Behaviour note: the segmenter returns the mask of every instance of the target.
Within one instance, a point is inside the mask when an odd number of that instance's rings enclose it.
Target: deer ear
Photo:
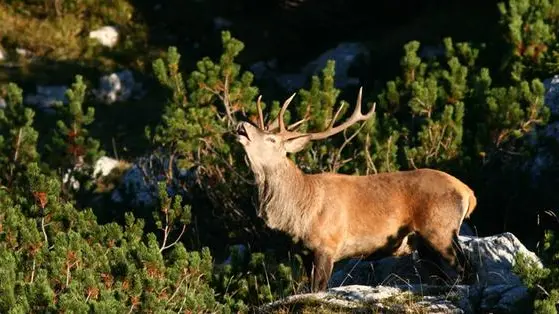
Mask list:
[[[310,141],[310,136],[308,135],[305,135],[298,137],[287,140],[284,143],[284,147],[287,152],[291,153],[295,153],[300,151],[305,148],[305,147]]]

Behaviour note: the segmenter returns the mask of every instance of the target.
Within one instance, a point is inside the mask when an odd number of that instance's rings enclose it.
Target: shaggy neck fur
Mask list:
[[[251,167],[254,172],[258,189],[259,205],[259,213],[270,228],[284,231],[297,238],[303,238],[310,224],[313,214],[312,199],[314,192],[311,184],[308,183],[309,178],[306,178],[301,170],[289,159],[285,158],[281,163],[272,166],[264,165],[256,165],[251,162]]]

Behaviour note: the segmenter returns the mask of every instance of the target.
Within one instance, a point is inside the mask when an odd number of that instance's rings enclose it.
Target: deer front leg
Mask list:
[[[318,252],[314,252],[314,263],[312,283],[311,291],[316,292],[326,290],[328,282],[330,278],[332,272],[333,266],[333,258],[329,254],[322,252],[316,251]]]

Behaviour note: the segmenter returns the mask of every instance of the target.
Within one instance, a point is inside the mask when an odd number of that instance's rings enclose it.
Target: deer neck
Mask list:
[[[314,194],[314,190],[309,177],[304,174],[287,156],[283,162],[270,166],[264,166],[256,175],[256,179],[258,187],[259,205],[259,216],[262,217],[270,228],[280,230],[288,233],[295,237],[302,238],[305,234],[309,226],[311,217],[305,218],[312,215],[312,198]]]

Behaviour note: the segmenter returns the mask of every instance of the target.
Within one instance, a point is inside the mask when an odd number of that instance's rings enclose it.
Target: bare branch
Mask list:
[[[229,79],[227,75],[225,78],[223,96],[223,101],[228,119],[228,125],[230,126],[236,122],[232,114],[232,110],[230,102],[229,87]]]
[[[23,128],[20,128],[18,132],[18,136],[17,136],[15,149],[13,159],[14,163],[17,162],[20,147],[23,134]]]
[[[168,245],[165,245],[165,241],[164,243],[160,249],[160,252],[162,252],[167,249],[172,247],[178,243],[178,242],[182,237],[186,229],[186,225],[183,225],[182,229],[179,235],[175,240],[175,241]],[[165,237],[167,240],[167,236],[170,231],[170,230],[168,231],[166,233]],[[165,228],[168,230],[167,227]]]
[[[345,140],[338,150],[338,151],[334,160],[334,164],[333,171],[337,171],[341,166],[342,165],[338,162],[341,157],[341,154],[344,148],[358,135],[365,125],[365,123],[362,123],[360,127],[348,138],[345,138]]]

